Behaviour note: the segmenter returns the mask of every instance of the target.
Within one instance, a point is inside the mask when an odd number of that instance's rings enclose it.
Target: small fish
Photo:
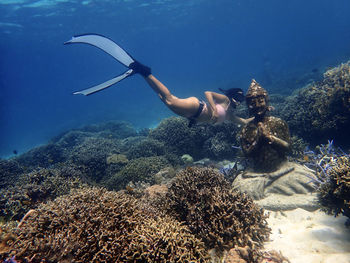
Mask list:
[[[18,153],[18,152],[15,148],[15,150],[13,150],[13,152],[16,156]]]

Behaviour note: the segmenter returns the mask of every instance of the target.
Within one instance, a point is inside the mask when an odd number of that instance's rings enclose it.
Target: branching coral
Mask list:
[[[328,140],[328,144],[322,144],[316,148],[316,151],[306,151],[305,154],[307,160],[304,165],[313,172],[313,176],[310,177],[312,183],[317,190],[320,204],[323,206],[323,210],[329,214],[333,214],[336,216],[342,214],[350,218],[350,156],[339,148],[334,146],[333,140]]]
[[[52,143],[49,143],[49,144],[38,147],[31,150],[26,153],[23,154],[16,158],[16,159],[22,166],[31,167],[36,167],[38,166],[43,167],[47,167],[51,166],[56,163],[63,162],[66,160],[64,155],[63,153],[63,149],[57,145]]]
[[[158,218],[139,208],[137,201],[130,196],[95,188],[88,188],[57,199],[53,202],[41,205],[35,212],[30,215],[16,232],[17,237],[10,252],[5,255],[16,255],[17,259],[31,258],[33,263],[45,259],[54,262],[175,262],[183,256],[184,261],[206,262],[207,257],[200,241],[190,234],[188,229],[178,223],[172,221],[168,218]]]
[[[19,175],[24,171],[23,167],[21,167],[17,161],[13,160],[9,159],[11,160],[0,160],[0,189],[4,188],[15,183],[18,179]]]
[[[143,157],[147,157],[164,155],[165,151],[165,149],[164,144],[157,140],[149,138],[147,138],[142,140],[131,145],[126,154],[127,155],[129,159],[133,159]]]
[[[131,181],[135,182],[142,181],[148,182],[150,183],[154,183],[154,179],[153,175],[160,171],[163,167],[164,168],[169,165],[168,161],[164,157],[160,156],[156,156],[152,157],[144,157],[135,159],[130,161],[122,168],[120,172],[117,173],[108,179],[104,184],[110,189],[122,189]]]
[[[287,121],[292,133],[296,134],[301,137],[306,139],[314,144],[318,144],[320,140],[324,140],[330,137],[336,138],[338,142],[350,143],[349,137],[347,131],[350,126],[350,61],[324,73],[324,77],[322,81],[310,85],[300,90],[297,95],[288,98],[281,112],[282,118]]]
[[[129,262],[134,260],[138,260],[141,262],[209,262],[209,258],[202,242],[195,238],[190,232],[187,227],[182,225],[178,222],[167,216],[163,217],[149,218],[145,220],[143,224],[138,225],[132,233],[128,237],[131,241],[129,246],[123,252],[123,258]]]
[[[238,131],[237,125],[232,123],[225,123],[218,125],[202,124],[194,126],[190,128],[188,126],[188,121],[185,119],[177,117],[174,117],[163,120],[158,127],[150,132],[149,137],[157,140],[163,143],[166,147],[167,152],[177,153],[178,155],[189,154],[195,159],[199,159],[205,157],[209,157],[217,159],[229,158],[234,152],[231,146],[236,143],[236,135]]]
[[[157,140],[164,143],[171,152],[174,152],[180,155],[185,154],[189,154],[194,156],[198,154],[198,146],[202,143],[203,139],[199,133],[197,137],[197,134],[194,129],[189,128],[188,125],[187,120],[177,117],[172,117],[162,121],[157,128],[151,131],[149,137]]]
[[[98,181],[105,175],[107,167],[107,163],[106,161],[107,157],[114,153],[119,152],[119,148],[117,143],[114,140],[102,138],[88,137],[82,143],[78,145],[73,149],[69,158],[71,161],[77,165],[80,165],[84,167],[84,171],[86,175],[92,178],[96,181]]]
[[[11,220],[20,220],[28,210],[37,207],[39,203],[54,199],[58,196],[69,193],[70,189],[81,187],[83,184],[79,177],[72,173],[73,169],[63,168],[61,169],[49,169],[43,168],[20,176],[18,181],[12,185],[6,188],[0,190],[0,218],[6,221]]]
[[[324,183],[320,185],[319,192],[318,196],[321,204],[323,206],[323,210],[329,214],[333,214],[336,216],[342,214],[350,218],[350,156],[343,156],[338,158],[335,163],[328,171],[328,180]]]
[[[244,194],[230,191],[229,183],[222,177],[224,176],[212,169],[204,168],[188,168],[180,173],[169,188],[167,196],[168,203],[166,208],[169,214],[188,225],[192,233],[203,240],[207,247],[221,249],[230,248],[236,245],[243,246],[247,245],[253,248],[261,247],[263,242],[269,235],[269,229],[266,222],[266,217],[263,210],[256,206],[250,198]]]

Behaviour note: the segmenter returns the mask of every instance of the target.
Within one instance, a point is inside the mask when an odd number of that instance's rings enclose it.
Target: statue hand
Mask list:
[[[273,141],[273,136],[268,130],[266,126],[267,125],[265,125],[261,122],[259,122],[258,125],[258,133],[260,136],[260,137],[264,138],[271,144]]]

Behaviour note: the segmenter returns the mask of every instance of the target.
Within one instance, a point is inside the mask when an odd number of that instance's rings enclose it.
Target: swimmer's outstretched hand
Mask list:
[[[130,64],[129,67],[129,68],[133,70],[134,73],[137,73],[141,75],[146,78],[151,74],[151,68],[142,64],[136,60]]]

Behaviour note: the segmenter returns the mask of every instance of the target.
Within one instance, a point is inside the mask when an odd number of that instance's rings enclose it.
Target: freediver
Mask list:
[[[101,84],[88,89],[73,93],[76,94],[89,95],[107,88],[129,76],[136,74],[142,75],[149,85],[158,95],[163,103],[172,111],[178,115],[189,119],[189,127],[197,122],[216,123],[221,123],[226,120],[240,124],[245,124],[249,121],[235,115],[235,109],[244,99],[244,95],[242,90],[237,88],[226,90],[220,89],[223,94],[210,91],[205,92],[207,103],[195,97],[179,98],[172,94],[167,87],[152,74],[151,68],[144,65],[134,59],[125,51],[113,41],[103,36],[95,34],[87,34],[73,37],[70,41],[65,42],[65,44],[78,43],[83,43],[92,45],[101,49],[115,58],[129,69],[121,75],[114,78]]]

